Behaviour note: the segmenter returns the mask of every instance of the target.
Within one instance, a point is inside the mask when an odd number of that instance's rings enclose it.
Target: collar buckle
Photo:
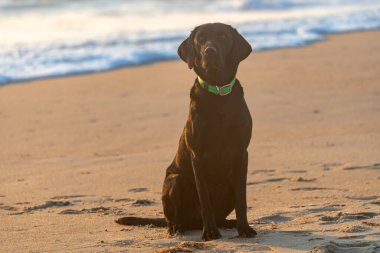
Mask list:
[[[216,90],[215,95],[221,95],[222,96],[220,92],[221,87],[217,86],[215,86]]]
[[[228,88],[232,87],[232,84],[230,83],[221,87],[216,86],[218,87],[218,95],[223,96],[228,95],[231,91],[233,89],[229,89],[229,91],[225,93],[220,91],[222,90],[226,90]]]

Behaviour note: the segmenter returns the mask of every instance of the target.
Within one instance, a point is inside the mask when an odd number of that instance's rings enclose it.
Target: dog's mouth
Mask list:
[[[207,66],[203,69],[207,70],[205,71],[209,73],[217,72],[221,69],[220,68],[216,66]]]

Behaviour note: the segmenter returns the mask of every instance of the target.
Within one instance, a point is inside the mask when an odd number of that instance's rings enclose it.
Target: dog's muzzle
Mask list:
[[[209,46],[204,49],[202,67],[207,71],[211,71],[219,70],[224,67],[223,66],[222,60],[216,48],[212,46]]]

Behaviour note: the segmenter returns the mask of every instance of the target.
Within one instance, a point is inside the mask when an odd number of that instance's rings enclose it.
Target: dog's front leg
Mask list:
[[[248,152],[244,151],[238,162],[236,167],[234,171],[234,177],[235,199],[235,208],[237,223],[237,228],[239,236],[252,237],[256,235],[256,231],[251,228],[248,223],[247,218],[247,212],[246,189],[247,174],[248,160]]]
[[[202,240],[207,241],[217,239],[221,237],[221,235],[217,228],[213,211],[211,203],[208,189],[207,184],[205,181],[205,177],[203,173],[201,161],[199,155],[192,153],[192,164],[195,180],[197,190],[201,208],[201,214],[203,222],[203,231]]]

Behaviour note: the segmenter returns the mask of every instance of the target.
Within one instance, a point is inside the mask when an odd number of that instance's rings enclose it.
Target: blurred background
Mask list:
[[[194,0],[190,1],[176,0],[57,0],[0,0],[0,84],[33,79],[109,70],[115,68],[177,58],[176,50],[179,44],[190,32],[197,25],[208,22],[224,22],[234,26],[249,40],[255,51],[275,48],[301,46],[311,42],[323,39],[323,34],[380,28],[380,1],[376,0],[234,0]]]

